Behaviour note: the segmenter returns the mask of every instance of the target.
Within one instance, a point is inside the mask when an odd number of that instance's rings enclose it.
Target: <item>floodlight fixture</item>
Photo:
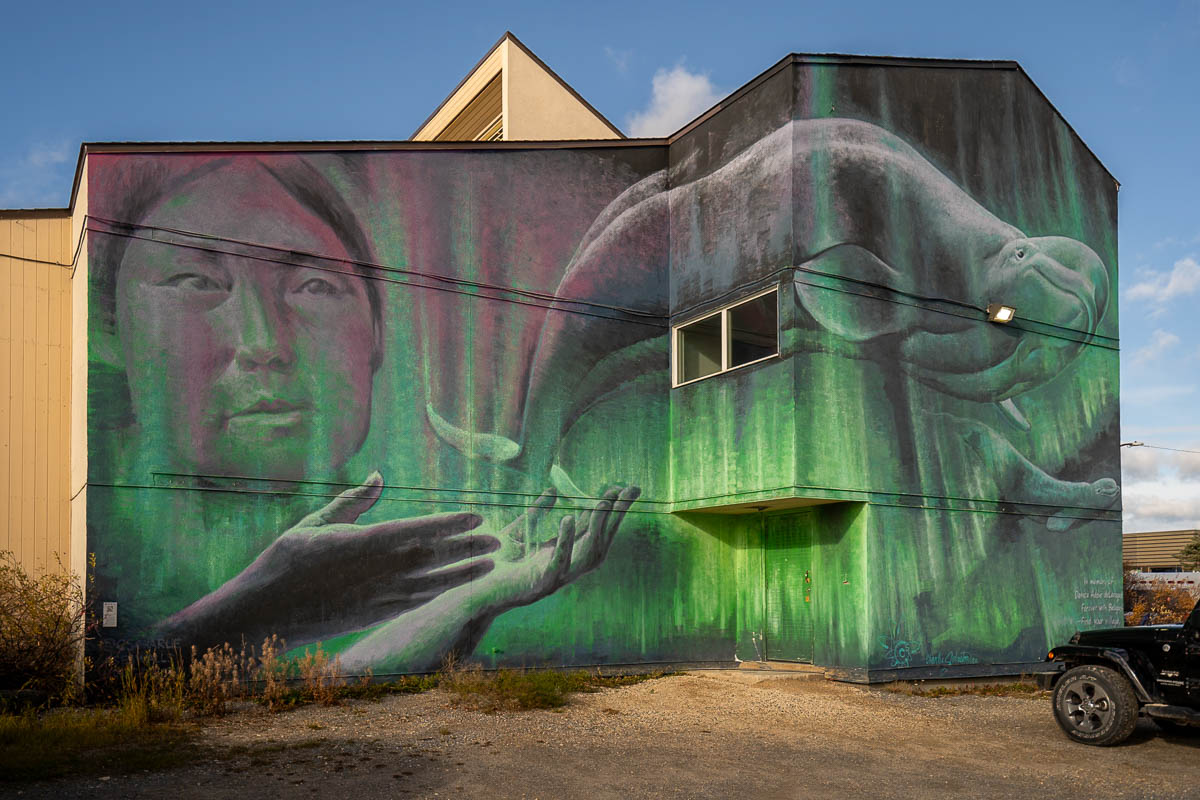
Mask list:
[[[1016,308],[999,303],[990,303],[987,307],[986,311],[988,321],[1002,324],[1006,324],[1012,321],[1015,317]]]

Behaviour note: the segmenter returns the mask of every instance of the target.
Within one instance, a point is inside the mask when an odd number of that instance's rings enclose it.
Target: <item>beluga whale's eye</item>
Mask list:
[[[1017,248],[1015,251],[1015,255],[1018,260],[1024,259],[1025,255],[1025,248]]]

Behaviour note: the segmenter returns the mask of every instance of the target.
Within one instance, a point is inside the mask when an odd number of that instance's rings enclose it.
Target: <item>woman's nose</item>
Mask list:
[[[258,287],[248,282],[235,287],[228,310],[234,347],[234,359],[240,368],[247,371],[262,369],[286,371],[294,364],[293,344],[286,312],[282,304],[273,296],[268,287]]]

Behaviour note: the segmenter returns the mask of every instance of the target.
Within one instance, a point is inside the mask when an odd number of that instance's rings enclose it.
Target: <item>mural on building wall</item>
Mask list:
[[[374,467],[361,484],[334,492],[367,459],[359,458],[375,419],[386,419],[398,409],[376,409],[377,372],[402,370],[402,380],[414,381],[412,349],[401,343],[414,331],[383,293],[384,275],[361,216],[326,173],[306,158],[291,156],[149,159],[96,172],[125,193],[93,213],[93,375],[93,484],[98,490],[91,517],[94,544],[103,556],[102,581],[126,574],[137,579],[130,610],[137,637],[209,645],[243,637],[253,642],[276,633],[295,646],[371,629],[342,654],[347,666],[388,665],[407,670],[432,669],[451,651],[468,655],[498,614],[543,598],[599,566],[639,487],[615,485],[575,510],[554,515],[558,492],[550,487],[506,523],[485,524],[483,514],[465,511],[362,520],[379,502],[386,486],[383,472]],[[115,496],[116,509],[105,500],[104,489],[140,489],[137,478],[189,496],[191,506],[237,506],[236,494],[308,500],[313,509],[292,521],[284,511],[261,520],[237,515],[229,526],[195,525],[185,517],[161,527],[163,514],[182,510],[171,498],[153,526],[119,532],[121,510],[136,518],[160,497]],[[230,576],[195,587],[188,574],[233,550],[248,562],[232,573],[237,557],[217,568]],[[124,423],[110,430],[94,430],[115,398],[108,396],[122,382],[127,393]],[[407,459],[430,461],[416,436],[397,447]],[[203,542],[205,536],[246,540]],[[353,164],[341,177],[354,178]]]
[[[645,284],[661,282],[662,262],[647,258],[630,268],[592,240],[643,243],[647,230],[667,229],[670,208],[694,210],[724,222],[744,215],[747,196],[778,205],[788,186],[796,196],[821,197],[825,218],[794,230],[797,258],[792,283],[801,314],[794,321],[860,347],[854,357],[897,362],[913,379],[948,397],[996,404],[1011,424],[1027,432],[1031,427],[1016,399],[1061,374],[1097,333],[1108,303],[1109,283],[1105,264],[1087,244],[1064,236],[1029,237],[980,205],[903,141],[877,126],[848,119],[797,120],[761,139],[707,177],[667,190],[664,173],[652,176],[617,198],[601,220],[609,225],[580,248],[584,255],[568,272],[570,285],[593,287],[616,276],[637,296]],[[1012,499],[1050,506],[1106,508],[1116,502],[1120,489],[1111,476],[1085,482],[1059,481],[1027,459],[999,431],[981,423],[944,414],[941,422],[963,438],[1001,487],[1017,487]],[[561,430],[560,380],[574,388],[598,360],[581,356],[575,342],[599,335],[594,322],[589,337],[578,334],[587,323],[562,315],[543,331],[525,408],[524,427],[549,419],[548,431],[524,436],[556,443]],[[431,409],[431,420],[448,443],[495,462],[522,456],[524,444],[490,432],[479,435],[456,429]],[[978,324],[990,298],[1020,309],[1021,316],[1075,336],[1027,336],[1004,326]],[[611,324],[601,337],[616,354],[647,330]],[[877,297],[881,294],[943,302],[949,313]],[[636,362],[627,354],[617,369],[661,368],[661,359]],[[810,276],[853,284],[859,292],[833,291]],[[1070,525],[1070,518],[1054,516],[1046,524],[1060,530]]]
[[[95,155],[90,159],[89,548],[98,553],[98,594],[121,603],[119,638],[209,644],[279,635],[295,646],[322,640],[349,666],[383,673],[432,669],[451,650],[489,665],[712,661],[808,652],[828,666],[893,669],[1032,660],[1078,622],[1080,562],[1104,579],[1113,532],[1118,494],[1113,446],[1116,385],[1111,230],[1079,207],[1083,168],[1045,170],[1073,211],[1056,216],[935,164],[940,156],[879,114],[837,118],[833,102],[802,109],[807,86],[779,109],[721,118],[674,145],[546,151]],[[771,284],[780,287],[780,358],[671,390],[668,327]],[[766,496],[841,500],[765,524],[759,517],[670,513]],[[763,620],[765,573],[773,607],[808,616],[801,626]],[[1019,322],[1005,327],[983,321],[986,303],[1015,305]],[[802,631],[807,641],[780,646],[777,631]],[[774,532],[800,544],[783,558]]]

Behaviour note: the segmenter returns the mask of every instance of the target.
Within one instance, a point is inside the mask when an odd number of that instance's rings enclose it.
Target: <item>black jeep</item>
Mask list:
[[[1069,737],[1084,744],[1108,746],[1122,742],[1134,729],[1140,712],[1166,731],[1200,733],[1200,602],[1184,623],[1078,631],[1065,646],[1053,648],[1046,659],[1058,666],[1057,671],[1038,674],[1038,683],[1044,688],[1053,688],[1053,707],[1056,720]]]

